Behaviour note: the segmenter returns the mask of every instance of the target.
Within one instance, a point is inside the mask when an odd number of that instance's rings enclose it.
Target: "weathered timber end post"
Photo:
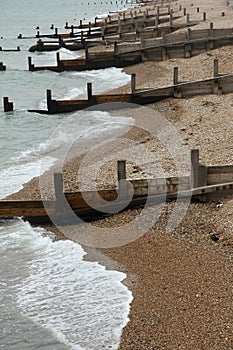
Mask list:
[[[34,71],[34,64],[32,64],[32,58],[30,57],[28,57],[28,63],[29,71]]]
[[[56,38],[58,35],[58,28],[55,28],[55,34],[54,34]]]
[[[134,93],[136,89],[136,74],[134,73],[132,74],[131,75],[131,93]]]
[[[186,8],[183,8],[183,15],[186,16]]]
[[[174,67],[173,70],[173,85],[177,85],[178,83],[178,67]]]
[[[63,183],[63,178],[62,173],[54,173],[54,188],[55,192],[56,208],[56,212],[58,213],[62,213],[64,210],[65,203],[64,202]]]
[[[13,102],[9,102],[9,101],[8,97],[3,97],[3,102],[4,112],[12,112],[13,110]]]
[[[118,33],[121,39],[122,34],[122,30],[121,21],[119,21],[118,29]]]
[[[0,71],[5,71],[6,70],[6,66],[2,63],[4,62],[0,62]]]
[[[217,78],[219,74],[218,73],[218,59],[214,59],[214,78]]]
[[[213,39],[214,35],[213,23],[211,21],[210,25],[209,34],[209,40],[208,47],[206,47],[210,50],[212,50],[214,47],[214,43]]]
[[[146,61],[147,59],[147,58],[144,51],[143,50],[145,47],[145,41],[144,37],[141,36],[140,39],[141,53],[141,57],[142,61]]]
[[[199,178],[199,149],[192,149],[191,152],[191,175],[190,182],[191,188],[195,188],[198,187],[199,181],[198,176]]]
[[[119,160],[121,161],[117,161],[117,171],[118,177],[119,195],[120,199],[124,199],[127,198],[128,195],[127,190],[126,173],[126,161],[124,160]]]
[[[218,75],[219,77],[218,68],[218,59],[214,59],[214,68],[213,66],[214,73],[213,71],[214,75],[214,78],[217,78],[214,80],[213,87],[213,93],[219,95],[223,94],[222,93],[222,89],[219,85]]]
[[[68,22],[65,22],[65,29],[68,29]]]
[[[92,91],[92,83],[87,83],[87,91],[88,101],[91,101],[93,96]]]
[[[60,66],[60,54],[58,51],[56,54],[57,66],[58,69]]]
[[[118,52],[118,46],[116,40],[114,43],[114,54],[117,54]]]
[[[75,26],[71,25],[71,31],[70,36],[74,36],[74,27]]]
[[[169,19],[169,23],[170,29],[172,27],[173,23],[173,15],[171,12]]]
[[[82,20],[80,20],[80,25],[79,23],[80,30],[82,27]]]
[[[47,109],[49,114],[54,114],[55,112],[54,103],[53,105],[52,96],[52,91],[49,89],[47,89],[46,92],[47,105]]]
[[[104,40],[105,32],[105,30],[103,26],[101,28],[101,36],[102,40]]]

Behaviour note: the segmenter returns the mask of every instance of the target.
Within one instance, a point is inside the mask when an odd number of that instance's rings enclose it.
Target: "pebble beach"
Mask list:
[[[142,236],[130,243],[112,248],[92,248],[83,246],[87,253],[85,260],[96,260],[110,269],[117,269],[127,274],[127,278],[124,282],[133,294],[128,323],[123,331],[119,350],[176,350],[180,349],[193,350],[222,350],[233,349],[233,312],[232,295],[233,276],[232,272],[233,254],[233,199],[231,195],[218,202],[190,203],[182,220],[172,232],[167,232],[166,227],[175,204],[167,203],[163,206],[160,217]],[[187,149],[198,148],[200,152],[200,163],[207,165],[233,165],[233,93],[221,96],[213,95],[198,96],[187,99],[169,99],[145,107],[159,113],[173,125],[182,139],[183,144]],[[179,67],[179,81],[188,81],[202,79],[213,76],[213,59],[219,59],[219,74],[233,73],[233,44],[187,59],[173,59],[161,62],[145,62],[123,69],[128,74],[136,73],[137,88],[158,87],[172,84],[172,67]],[[209,2],[202,0],[179,0],[170,3],[176,8],[181,5],[187,9],[192,19],[197,20],[196,7],[207,13],[207,21],[197,24],[197,28],[208,28],[212,21],[215,28],[231,28],[233,21],[233,2],[224,0],[216,0]],[[164,165],[165,173],[172,176],[174,172],[174,167],[167,154],[161,151],[157,140],[144,130],[133,126],[123,137],[134,141],[134,148],[128,152],[140,151],[140,146],[155,154],[157,161]],[[112,150],[113,160],[102,166],[94,185],[100,188],[112,188],[116,182],[116,161],[122,153]],[[140,214],[141,209],[131,209],[97,221],[93,224],[103,228],[124,226]],[[63,167],[64,187],[66,191],[77,191],[79,187],[77,174],[82,157],[70,159]],[[136,168],[133,164],[126,165],[129,178],[149,177],[156,172],[156,167],[142,155]],[[10,196],[11,199],[40,199],[39,180],[36,178],[24,185],[22,190]],[[54,196],[49,179],[53,169],[43,175],[48,178],[46,191],[50,200]],[[94,155],[85,171],[91,173],[97,161]],[[130,91],[130,83],[115,90],[124,93]],[[57,239],[66,239],[56,228],[48,227],[57,234]],[[213,235],[217,235],[218,241],[212,240]],[[75,235],[68,238],[77,241]],[[109,153],[106,149],[106,160]],[[122,115],[128,115],[126,110]]]

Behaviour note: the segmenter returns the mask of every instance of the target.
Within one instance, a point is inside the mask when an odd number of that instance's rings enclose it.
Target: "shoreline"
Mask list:
[[[86,253],[83,260],[96,261],[108,268],[126,273],[128,278],[122,282],[132,291],[134,298],[131,305],[130,320],[123,331],[119,350],[136,349],[211,349],[228,349],[233,347],[233,336],[231,330],[233,318],[233,310],[231,301],[233,276],[231,271],[233,239],[232,209],[233,199],[225,198],[221,209],[217,208],[216,203],[191,204],[183,221],[173,233],[166,233],[166,225],[173,208],[173,203],[166,204],[159,219],[153,227],[137,240],[124,246],[108,249],[95,249],[82,246]],[[233,114],[231,104],[233,94],[216,98],[215,96],[204,96],[182,101],[170,100],[148,107],[158,110],[172,122],[181,134],[187,147],[200,147],[202,161],[211,165],[232,163],[232,151],[231,147],[232,131],[227,136],[227,131],[231,124]],[[133,73],[137,70],[137,83],[142,87],[154,84],[166,84],[172,77],[172,67],[178,64],[182,80],[193,78],[197,74],[211,74],[213,57],[222,57],[221,70],[233,70],[232,64],[227,58],[233,55],[233,46],[226,49],[214,50],[212,57],[206,53],[188,60],[176,60],[158,63],[152,62],[145,62],[134,67],[126,67],[124,71]],[[112,227],[125,224],[140,213],[136,208],[102,220],[96,223],[103,227]],[[128,135],[151,150],[157,151],[156,144],[145,132],[134,129]],[[39,196],[37,179],[33,179],[24,188],[20,194]],[[102,170],[103,183],[109,179],[109,169],[113,167],[112,163]],[[213,233],[219,233],[221,240],[215,244],[209,237]],[[67,169],[69,185],[74,186],[72,180],[75,171]],[[75,165],[77,171],[79,160],[71,160],[70,169]],[[144,170],[147,176],[148,169],[144,168],[135,174],[140,176]],[[110,180],[113,184],[117,176],[111,173]],[[129,84],[116,90],[124,91],[129,88]],[[226,135],[222,138],[222,123],[228,124],[223,128]],[[204,0],[198,0],[202,7],[207,6]],[[134,169],[129,166],[128,171],[132,176]],[[219,0],[219,9],[225,1]],[[186,0],[177,3],[190,4]]]

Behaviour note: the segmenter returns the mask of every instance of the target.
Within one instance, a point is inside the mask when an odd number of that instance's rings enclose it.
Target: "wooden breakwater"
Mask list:
[[[57,100],[53,99],[51,90],[47,90],[47,110],[29,110],[29,112],[33,112],[47,114],[65,113],[83,109],[93,106],[98,110],[100,104],[112,103],[111,108],[124,108],[124,103],[131,103],[141,105],[157,102],[170,97],[179,98],[186,98],[201,95],[212,94],[221,95],[233,92],[233,74],[228,74],[220,75],[218,71],[218,60],[214,58],[213,65],[213,77],[196,81],[184,82],[180,82],[178,78],[178,67],[174,67],[173,72],[173,85],[159,88],[137,89],[136,86],[136,74],[131,74],[131,93],[121,94],[108,94],[94,95],[92,92],[92,83],[87,84],[87,99],[71,100]]]
[[[20,51],[20,47],[19,46],[15,49],[16,48],[6,48],[0,47],[0,51],[5,52],[19,52]]]
[[[199,150],[191,150],[191,172],[190,176],[173,177],[165,178],[135,179],[127,179],[126,168],[126,161],[117,161],[118,166],[117,171],[118,185],[114,188],[106,190],[79,192],[70,193],[63,190],[63,178],[61,173],[54,174],[54,188],[55,196],[54,200],[49,200],[45,201],[39,200],[18,201],[4,200],[0,201],[0,218],[8,219],[18,216],[22,217],[34,224],[49,222],[54,219],[61,224],[69,224],[73,214],[78,215],[81,219],[90,220],[109,215],[112,209],[116,208],[125,204],[125,209],[134,208],[145,205],[148,199],[151,205],[169,200],[173,200],[177,198],[200,200],[213,200],[233,193],[233,166],[229,166],[207,167],[199,164]],[[107,202],[104,205],[99,203],[99,196]]]
[[[173,25],[175,20],[182,16],[174,16],[174,10],[162,12],[159,6],[155,14],[155,9],[151,14],[149,9],[147,9],[142,13],[140,8],[138,13],[135,9],[135,11],[130,11],[130,15],[128,18],[123,11],[123,17],[122,19],[119,13],[117,20],[112,20],[110,15],[102,22],[95,21],[94,23],[89,22],[89,25],[83,25],[81,20],[79,26],[70,25],[69,27],[67,22],[65,28],[71,29],[71,33],[63,33],[59,34],[57,28],[55,28],[55,34],[41,35],[38,31],[36,37],[39,39],[36,44],[29,48],[29,52],[40,51],[48,51],[57,50],[62,47],[72,50],[79,50],[83,48],[109,44],[118,41],[136,40],[139,36],[153,37],[161,35],[162,32],[166,34],[176,30],[182,26]],[[57,39],[57,41],[50,41],[42,40],[41,38]],[[166,27],[158,27],[162,24],[166,24],[166,23],[170,24]],[[73,31],[76,28],[80,30],[77,32]]]
[[[60,60],[59,52],[57,55],[57,66],[42,66],[36,67],[32,62],[31,56],[28,60],[29,71],[50,70],[57,72],[68,71],[72,70],[79,71],[105,68],[113,66],[116,67],[123,67],[144,61],[160,61],[167,60],[171,58],[189,58],[198,54],[224,46],[233,44],[233,28],[225,29],[214,29],[212,22],[210,25],[210,29],[198,30],[192,30],[189,28],[186,33],[178,34],[173,34],[163,35],[162,38],[157,38],[149,39],[141,38],[141,41],[136,43],[119,44],[115,43],[113,50],[97,52],[99,51],[89,52],[88,48],[86,48],[85,53],[85,57],[69,60]]]

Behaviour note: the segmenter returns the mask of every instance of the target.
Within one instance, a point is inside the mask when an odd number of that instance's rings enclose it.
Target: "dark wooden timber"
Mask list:
[[[219,95],[231,93],[233,92],[233,74],[220,75],[217,70],[217,61],[215,58],[214,63],[214,70],[212,78],[188,82],[179,82],[178,77],[178,70],[176,66],[173,72],[173,85],[167,87],[142,89],[136,89],[136,79],[135,74],[132,75],[131,86],[131,93],[119,94],[109,94],[93,95],[92,90],[92,85],[88,82],[87,89],[87,99],[73,100],[58,100],[52,99],[51,89],[47,91],[47,110],[29,110],[29,112],[33,112],[47,114],[66,113],[87,108],[92,107],[98,110],[101,104],[111,103],[111,108],[114,109],[124,108],[124,103],[128,104],[129,103],[141,105],[157,102],[170,97],[179,98],[188,98],[193,96],[209,94],[215,94]]]
[[[162,35],[162,38],[147,38],[141,37],[141,41],[139,42],[117,44],[117,42],[113,45],[112,50],[91,52],[88,51],[88,46],[85,47],[86,51],[86,57],[68,60],[60,60],[58,66],[42,66],[36,67],[33,65],[29,65],[29,70],[33,71],[40,70],[50,70],[58,72],[74,70],[75,71],[81,71],[95,69],[99,69],[111,67],[124,67],[148,60],[153,61],[160,61],[172,58],[189,58],[200,53],[221,47],[225,45],[233,45],[233,32],[232,28],[226,29],[213,29],[211,24],[210,29],[204,30],[188,30],[187,33]]]
[[[130,180],[126,179],[126,165],[125,161],[118,161],[118,188],[106,190],[93,191],[69,193],[63,193],[63,179],[60,173],[54,174],[55,199],[46,201],[39,200],[19,201],[4,200],[0,201],[0,219],[10,219],[14,217],[22,217],[34,224],[43,224],[53,221],[60,224],[71,224],[75,214],[87,221],[99,218],[110,214],[119,207],[126,209],[139,207],[146,204],[154,205],[163,201],[176,200],[178,196],[184,200],[198,200],[202,201],[219,199],[224,196],[233,194],[233,166],[215,166],[208,167],[199,164],[199,155],[198,150],[191,150],[191,161],[192,167],[191,176],[187,176],[164,178],[158,178],[136,179]],[[129,200],[129,182],[133,190],[133,197]],[[104,205],[99,205],[99,196],[106,201]],[[148,195],[148,188],[150,188],[150,192]],[[204,186],[200,185],[205,182]]]

